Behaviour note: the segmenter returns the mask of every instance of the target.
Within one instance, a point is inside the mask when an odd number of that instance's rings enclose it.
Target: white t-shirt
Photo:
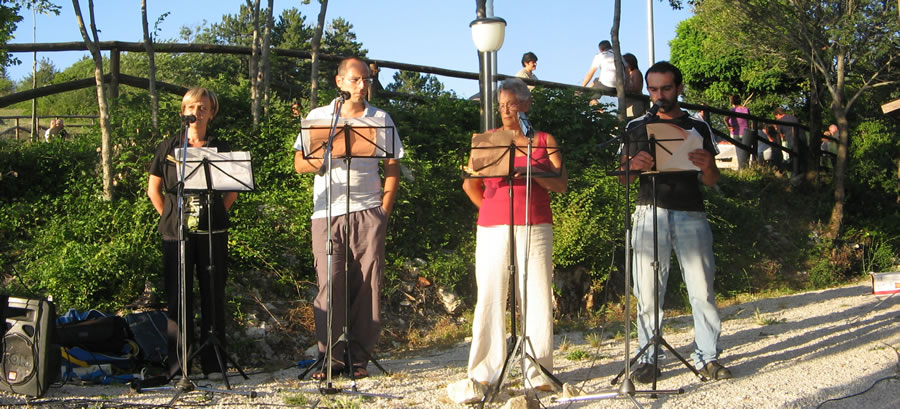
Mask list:
[[[597,74],[599,82],[603,85],[614,89],[616,83],[615,58],[612,49],[596,54],[592,61],[591,68],[598,68],[599,70]]]
[[[386,159],[353,158],[350,163],[349,184],[347,182],[347,166],[345,160],[337,158],[332,161],[331,180],[332,216],[347,214],[347,186],[351,186],[350,193],[349,213],[356,212],[381,206],[382,192],[381,176],[379,174],[379,162]],[[385,118],[385,123],[389,128],[388,132],[393,134],[393,144],[385,146],[389,151],[392,145],[394,149],[394,158],[401,158],[406,155],[401,142],[396,127],[391,118],[386,112],[365,102],[366,110],[363,117]],[[316,175],[314,181],[314,189],[313,196],[314,204],[312,218],[327,218],[327,191],[328,177]],[[328,105],[314,109],[308,114],[307,119],[333,119],[333,114],[337,98]],[[303,151],[302,136],[299,133],[294,145],[294,150]]]

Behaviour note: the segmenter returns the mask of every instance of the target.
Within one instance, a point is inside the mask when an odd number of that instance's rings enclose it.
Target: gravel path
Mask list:
[[[720,345],[724,350],[720,360],[733,371],[736,378],[724,381],[701,382],[679,362],[671,357],[661,363],[663,373],[657,389],[684,389],[684,394],[660,395],[655,399],[646,394],[637,394],[633,401],[627,397],[565,404],[552,401],[554,394],[544,392],[539,396],[542,407],[571,408],[809,408],[900,408],[900,296],[878,297],[871,294],[871,285],[864,282],[839,288],[767,299],[722,308],[723,328]],[[237,377],[230,378],[234,391],[246,393],[254,390],[258,396],[252,399],[243,395],[184,393],[176,403],[176,407],[213,407],[236,408],[275,407],[386,408],[465,408],[450,401],[446,393],[447,384],[465,377],[468,343],[462,343],[450,349],[402,359],[384,358],[380,361],[392,374],[382,375],[370,364],[374,376],[358,381],[358,391],[389,396],[363,399],[351,393],[320,395],[315,381],[297,380],[298,369],[253,374],[249,382]],[[595,395],[612,392],[608,381],[623,367],[624,346],[621,340],[608,340],[597,348],[589,346],[580,332],[557,335],[557,347],[564,335],[572,343],[564,353],[557,348],[553,373],[564,382],[581,387],[586,394]],[[50,389],[43,398],[28,402],[33,407],[141,407],[165,405],[172,399],[172,391],[145,391],[136,395],[126,386],[82,386],[70,384]],[[690,316],[667,318],[664,337],[682,356],[689,357],[692,329]],[[495,404],[489,406],[498,408],[511,397],[522,395],[521,377],[514,371]],[[22,396],[0,393],[0,406],[7,407],[28,405]],[[885,377],[865,394],[836,401],[825,401],[862,392]],[[350,391],[349,380],[338,378],[334,385]],[[575,355],[599,356],[599,359],[570,360],[565,357]],[[197,381],[201,385],[223,387],[223,382]],[[585,354],[572,354],[581,349]]]

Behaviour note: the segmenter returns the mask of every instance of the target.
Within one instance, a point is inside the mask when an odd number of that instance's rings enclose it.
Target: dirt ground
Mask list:
[[[587,400],[562,403],[556,393],[542,393],[538,396],[540,407],[570,408],[700,408],[900,408],[900,297],[873,296],[870,283],[863,282],[838,288],[759,300],[720,308],[724,326],[719,345],[723,350],[720,361],[731,369],[736,378],[730,380],[702,382],[670,355],[663,363],[658,390],[683,390],[683,393],[651,395],[647,393],[603,399],[595,399],[616,391],[609,381],[624,367],[623,339],[610,339],[593,348],[582,333],[557,334],[553,374],[565,383],[581,388]],[[449,349],[401,358],[384,357],[378,361],[391,373],[386,375],[370,364],[371,377],[354,382],[337,377],[331,385],[341,391],[336,394],[320,394],[318,382],[296,379],[301,370],[293,368],[271,372],[253,371],[248,381],[231,375],[232,391],[239,394],[194,391],[180,394],[173,404],[178,407],[258,408],[263,407],[394,408],[463,408],[447,398],[446,385],[464,377],[469,344],[465,341]],[[27,400],[22,395],[0,394],[0,405],[63,408],[152,407],[166,405],[175,397],[175,391],[134,391],[125,385],[103,385],[87,386],[69,384],[52,386],[41,399]],[[689,357],[693,333],[690,315],[667,318],[664,337],[682,356]],[[524,395],[519,370],[513,370],[491,407],[502,407],[510,398]],[[222,381],[196,380],[197,385],[223,389]],[[650,386],[637,384],[639,390]]]

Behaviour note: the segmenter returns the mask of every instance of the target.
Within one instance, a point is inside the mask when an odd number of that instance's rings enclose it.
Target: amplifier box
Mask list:
[[[3,356],[0,365],[0,390],[36,397],[42,396],[49,386],[57,379],[60,372],[60,347],[54,343],[56,313],[53,303],[44,299],[26,299],[9,297],[6,306],[5,334],[3,338]]]
[[[900,293],[900,272],[885,272],[883,273],[870,273],[872,276],[873,290],[873,294],[880,295],[898,293]]]

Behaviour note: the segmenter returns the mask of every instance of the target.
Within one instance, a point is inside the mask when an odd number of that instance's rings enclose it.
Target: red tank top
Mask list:
[[[510,220],[509,209],[509,179],[504,177],[488,178],[483,180],[484,191],[477,224],[483,226],[509,225]],[[538,183],[532,182],[531,203],[528,223],[532,225],[545,224],[552,224],[552,213],[550,205],[550,199],[548,191]],[[518,178],[513,181],[512,189],[513,195],[513,213],[515,225],[525,225],[525,210],[526,182],[524,178]],[[532,172],[536,172],[540,169],[548,169],[552,168],[547,151],[547,132],[537,132],[535,144],[532,153]],[[517,168],[525,168],[528,159],[524,156],[516,156],[513,164]]]

